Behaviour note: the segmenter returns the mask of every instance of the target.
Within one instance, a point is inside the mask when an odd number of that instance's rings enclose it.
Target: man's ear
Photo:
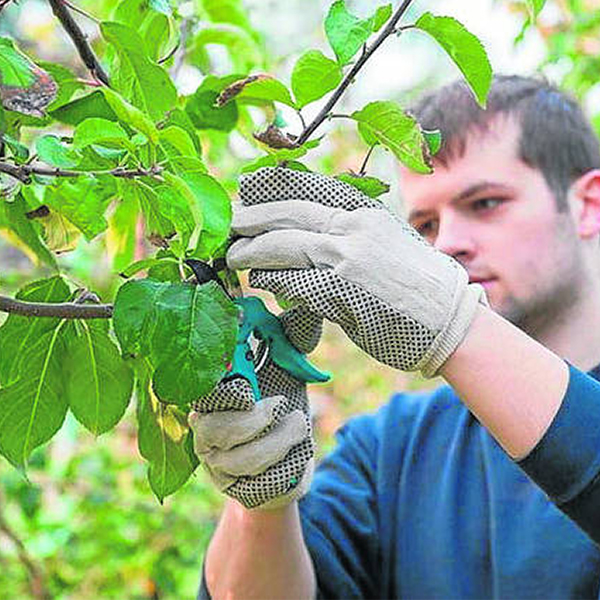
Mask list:
[[[600,169],[594,169],[587,172],[575,181],[571,187],[571,200],[573,204],[573,214],[578,234],[583,239],[587,239],[595,236],[600,233]]]

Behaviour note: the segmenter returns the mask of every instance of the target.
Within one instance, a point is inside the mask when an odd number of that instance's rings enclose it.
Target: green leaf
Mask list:
[[[241,169],[240,173],[247,173],[255,171],[263,167],[270,166],[277,166],[280,162],[274,155],[267,155],[266,156],[262,156],[250,163],[244,165]],[[304,165],[297,161],[286,161],[286,168],[307,172],[310,170]]]
[[[263,61],[262,52],[255,39],[245,30],[237,26],[226,23],[214,23],[206,25],[201,25],[195,35],[190,47],[190,61],[193,65],[198,61],[199,56],[208,44],[216,44],[224,46],[228,49],[235,70],[247,72],[257,65],[261,65]]]
[[[17,244],[12,238],[13,245],[15,245],[25,252],[33,262],[42,262],[56,269],[56,262],[54,257],[43,240],[40,226],[26,216],[30,209],[25,200],[21,194],[18,194],[12,202],[0,202],[0,223],[4,222],[5,226],[0,224],[0,230],[8,227],[10,230],[11,238],[15,237]]]
[[[2,137],[2,140],[6,146],[11,152],[16,162],[21,164],[25,162],[29,157],[29,149],[23,144],[11,136],[5,133]]]
[[[379,31],[381,28],[392,15],[392,4],[387,4],[377,8],[375,14],[372,18],[372,31],[375,32]]]
[[[148,235],[156,235],[162,238],[168,238],[177,233],[172,222],[165,213],[165,204],[161,199],[155,188],[141,178],[137,178],[132,180],[119,180],[118,185],[122,198],[131,198],[136,202],[144,216]]]
[[[337,0],[331,5],[324,22],[325,30],[329,43],[335,54],[338,60],[339,64],[343,66],[347,64],[372,34],[374,24],[373,19],[368,19],[362,20],[348,12],[344,0]]]
[[[183,110],[179,108],[174,108],[169,114],[166,120],[163,122],[162,127],[166,128],[171,125],[174,125],[185,130],[194,145],[196,151],[193,156],[202,157],[202,148],[193,123],[187,113]]]
[[[249,32],[253,31],[245,9],[241,0],[202,0],[202,6],[207,15],[208,20],[217,23],[229,23],[237,26]]]
[[[336,178],[358,189],[366,195],[372,198],[376,198],[390,190],[390,185],[372,176],[359,176],[347,173],[343,173],[336,176]]]
[[[155,369],[153,376],[153,389],[160,400],[183,406],[212,390],[222,376],[226,365],[232,356],[237,334],[237,309],[218,284],[212,281],[200,286],[183,283],[165,283],[147,279],[127,282],[120,288],[115,301],[114,318],[114,327],[123,352],[148,356]]]
[[[429,150],[430,156],[434,156],[439,150],[441,146],[442,142],[442,136],[440,130],[431,130],[433,131],[422,130],[424,138],[427,144]]]
[[[202,225],[202,213],[198,205],[194,194],[183,179],[169,172],[164,173],[166,185],[159,185],[155,189],[162,213],[173,225],[180,238],[182,245],[186,248],[194,230]]]
[[[154,257],[140,260],[133,263],[121,271],[120,274],[122,277],[129,278],[143,270],[147,270],[155,266],[164,264],[166,262],[178,269],[179,261],[173,257],[166,257],[158,258]]]
[[[113,121],[117,121],[117,115],[106,99],[104,92],[97,90],[90,94],[76,99],[53,110],[49,111],[50,115],[59,122],[75,126],[85,119],[92,117],[97,117]]]
[[[190,172],[181,174],[181,177],[192,191],[201,209],[203,219],[201,232],[194,255],[199,258],[209,258],[217,248],[223,244],[229,233],[232,215],[231,201],[228,194],[217,180],[208,175]]]
[[[452,17],[442,16],[435,16],[427,11],[415,22],[415,27],[426,32],[434,38],[450,56],[464,76],[480,105],[485,108],[487,96],[492,80],[492,69],[485,50],[479,39],[471,33],[458,21]]]
[[[129,103],[121,96],[109,88],[105,87],[101,89],[107,102],[111,108],[116,114],[118,119],[124,123],[132,127],[146,136],[152,144],[158,144],[158,130],[150,118],[143,112]]]
[[[334,61],[326,57],[319,50],[309,50],[299,57],[294,67],[291,78],[291,84],[298,109],[322,97],[327,93],[336,88],[341,81],[343,76],[340,66]]]
[[[93,117],[84,120],[79,124],[75,130],[73,138],[73,148],[80,150],[92,144],[114,144],[131,148],[132,146],[129,142],[129,137],[125,130],[117,122],[99,118]]]
[[[109,337],[107,331],[93,322],[80,321],[69,336],[68,351],[63,368],[68,375],[65,379],[65,393],[71,410],[79,422],[95,435],[99,435],[113,428],[121,419],[129,403],[133,388],[133,372],[121,357],[116,346]]]
[[[22,370],[20,379],[0,390],[0,453],[15,466],[25,470],[28,457],[35,448],[48,441],[62,425],[68,408],[64,387],[62,366],[65,356],[64,343],[60,335],[61,324],[54,329],[46,332],[34,340],[24,351],[23,361],[28,368]]]
[[[10,38],[0,37],[0,83],[5,86],[24,88],[30,87],[36,80],[35,72],[36,68],[29,58],[17,49]]]
[[[36,318],[10,314],[6,320],[0,328],[0,386],[5,387],[13,383],[18,379],[25,367],[29,370],[27,363],[24,359],[28,348],[39,338],[49,331],[55,330],[61,321],[57,318]],[[16,294],[16,298],[24,301],[50,303],[64,302],[69,299],[70,291],[64,280],[59,275],[47,279],[30,282]]]
[[[362,109],[353,113],[351,117],[357,121],[367,130],[383,145],[391,150],[400,161],[413,170],[420,173],[428,173],[432,171],[428,155],[424,150],[426,143],[419,125],[413,117],[403,111],[399,105],[390,101],[377,101],[369,104]]]
[[[535,20],[543,8],[547,0],[525,0],[532,20]]]
[[[168,156],[196,156],[197,152],[196,148],[191,137],[185,130],[178,126],[171,125],[159,130],[159,144]]]
[[[44,202],[57,213],[61,214],[83,234],[87,241],[91,241],[95,237],[107,229],[108,225],[104,215],[110,201],[114,195],[114,189],[95,178],[83,176],[74,181],[63,180],[52,186],[48,186],[45,191]]]
[[[139,209],[135,198],[132,196],[122,198],[115,208],[113,213],[108,218],[108,228],[106,234],[106,246],[112,265],[114,271],[119,272],[126,266],[132,262],[135,253],[136,237],[136,228],[138,219]]]
[[[147,55],[145,43],[136,31],[122,23],[114,22],[104,22],[99,25],[104,38],[115,48],[119,57],[118,65],[114,67],[111,76],[111,84],[129,100],[132,104],[150,116],[155,121],[161,118],[177,103],[177,91],[167,72],[160,66],[152,62]]]
[[[36,141],[36,148],[38,156],[41,160],[55,167],[69,168],[73,168],[77,166],[81,159],[81,155],[75,150],[63,144],[57,136],[49,134],[40,137]]]
[[[220,108],[214,105],[221,91],[238,78],[236,76],[224,78],[219,78],[208,75],[194,93],[187,99],[185,110],[195,127],[199,129],[213,129],[228,132],[235,128],[238,118],[238,109],[236,102],[230,102]]]
[[[141,376],[137,385],[138,406],[137,412],[138,424],[138,445],[140,453],[149,463],[148,478],[151,489],[161,503],[165,497],[175,492],[187,481],[198,465],[198,460],[193,451],[193,439],[187,423],[187,413],[176,407],[165,405],[156,398],[149,384],[149,376]]]

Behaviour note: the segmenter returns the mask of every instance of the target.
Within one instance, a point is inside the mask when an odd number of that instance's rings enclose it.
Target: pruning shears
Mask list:
[[[210,264],[194,259],[187,259],[186,263],[193,271],[199,284],[212,280],[217,280],[239,309],[239,329],[233,358],[224,375],[224,380],[241,377],[247,380],[251,386],[257,401],[261,398],[258,382],[257,374],[268,358],[299,381],[309,383],[329,381],[330,375],[318,370],[308,360],[305,355],[292,345],[286,336],[280,320],[268,310],[261,299],[255,296],[243,297],[238,281],[230,282],[227,287],[218,275],[220,264]]]

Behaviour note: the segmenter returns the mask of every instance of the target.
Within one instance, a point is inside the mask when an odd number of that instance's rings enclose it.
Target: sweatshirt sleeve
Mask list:
[[[600,544],[600,383],[569,364],[569,383],[560,408],[549,428],[533,450],[517,463],[546,493],[553,502],[588,534],[595,543]]]

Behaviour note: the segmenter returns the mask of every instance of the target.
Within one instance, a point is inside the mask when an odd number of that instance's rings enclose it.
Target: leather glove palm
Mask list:
[[[312,478],[314,446],[311,430],[306,386],[267,358],[257,376],[262,399],[256,403],[250,384],[243,378],[228,379],[222,382],[208,395],[195,402],[189,420],[194,436],[194,447],[196,453],[219,489],[248,508],[276,508],[287,504],[305,494]],[[301,309],[291,309],[279,317],[289,341],[304,354],[312,351],[318,342],[323,321]]]
[[[401,370],[419,370],[427,377],[434,376],[463,339],[474,316],[478,302],[486,302],[481,285],[468,284],[468,275],[462,266],[452,258],[436,250],[404,221],[390,213],[381,203],[366,196],[350,185],[321,175],[278,168],[264,168],[242,179],[241,188],[242,207],[235,209],[233,231],[246,238],[234,242],[227,255],[228,265],[234,269],[251,268],[250,285],[272,292],[293,304],[298,304],[340,325],[354,342],[377,360]]]

